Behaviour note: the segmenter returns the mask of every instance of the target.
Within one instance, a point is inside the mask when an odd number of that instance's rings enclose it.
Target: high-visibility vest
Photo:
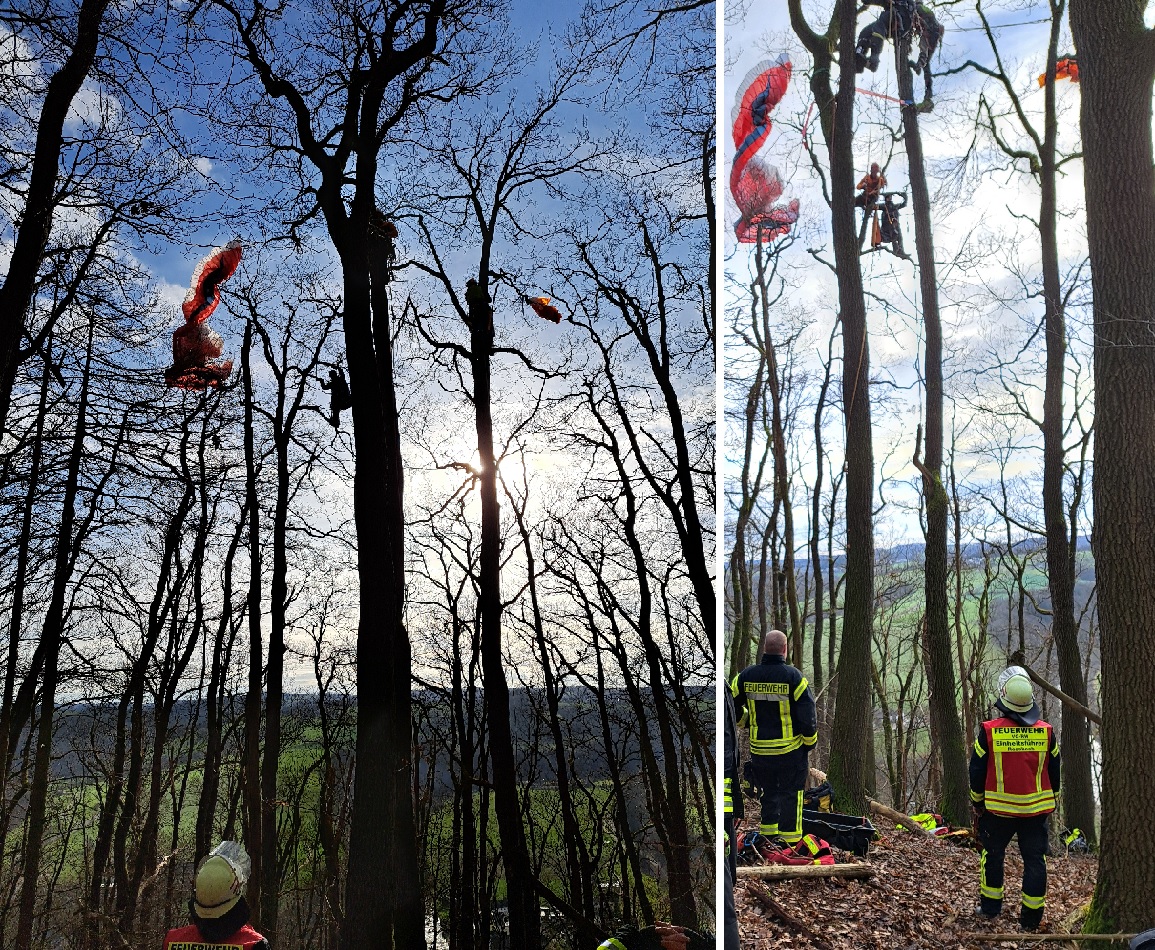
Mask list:
[[[1041,720],[1033,726],[1022,726],[1007,717],[983,722],[989,757],[987,767],[984,800],[985,808],[992,813],[1012,817],[1031,817],[1050,813],[1056,808],[1056,801],[1047,766],[1048,754],[1054,746],[1051,725]]]
[[[165,939],[164,950],[230,950],[267,950],[268,946],[266,938],[246,923],[236,932],[225,940],[217,943],[210,943],[203,938],[195,924],[169,931]]]

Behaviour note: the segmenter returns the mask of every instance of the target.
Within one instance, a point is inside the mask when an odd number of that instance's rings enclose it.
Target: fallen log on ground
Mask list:
[[[775,880],[814,877],[843,878],[868,878],[873,876],[874,870],[870,865],[863,863],[851,863],[831,865],[788,865],[738,866],[737,873],[739,878],[751,878]]]
[[[901,824],[903,830],[908,830],[920,837],[936,837],[908,816],[876,801],[867,799],[871,812],[893,821],[896,825]]]
[[[804,920],[790,913],[773,899],[769,893],[761,886],[754,884],[748,884],[745,891],[751,896],[766,910],[787,924],[795,932],[806,936],[814,945],[822,950],[833,950],[830,944],[812,930]],[[738,872],[754,869],[740,868]]]

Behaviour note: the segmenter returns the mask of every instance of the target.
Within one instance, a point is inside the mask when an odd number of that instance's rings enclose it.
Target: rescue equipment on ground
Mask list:
[[[809,810],[804,808],[802,814],[802,826],[804,834],[813,834],[829,842],[833,847],[850,852],[859,857],[866,856],[870,843],[881,837],[868,818]]]

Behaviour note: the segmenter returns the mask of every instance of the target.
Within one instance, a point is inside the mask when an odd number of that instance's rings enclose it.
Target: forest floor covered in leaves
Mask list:
[[[1059,948],[1076,947],[1074,942],[1039,943],[1025,934],[1022,941],[1010,943],[978,942],[966,934],[1017,933],[1022,863],[1013,841],[1008,851],[1005,870],[1005,896],[1003,915],[991,922],[978,916],[979,851],[937,839],[917,839],[882,823],[878,828],[883,837],[872,845],[867,860],[875,872],[872,878],[862,880],[822,879],[765,881],[739,877],[735,898],[740,925],[742,950],[967,950],[1011,950],[1028,947]],[[1040,933],[1063,932],[1062,924],[1092,898],[1098,859],[1092,855],[1059,855],[1048,858],[1047,908]],[[790,916],[803,923],[809,934],[800,932],[755,898],[759,888]],[[860,860],[844,852],[836,852],[839,862]]]

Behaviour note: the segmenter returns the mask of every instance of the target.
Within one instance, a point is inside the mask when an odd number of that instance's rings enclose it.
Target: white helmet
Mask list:
[[[1034,725],[1040,718],[1039,710],[1034,700],[1032,683],[1026,670],[1019,666],[1010,666],[999,676],[996,704],[998,708],[1027,725]]]

